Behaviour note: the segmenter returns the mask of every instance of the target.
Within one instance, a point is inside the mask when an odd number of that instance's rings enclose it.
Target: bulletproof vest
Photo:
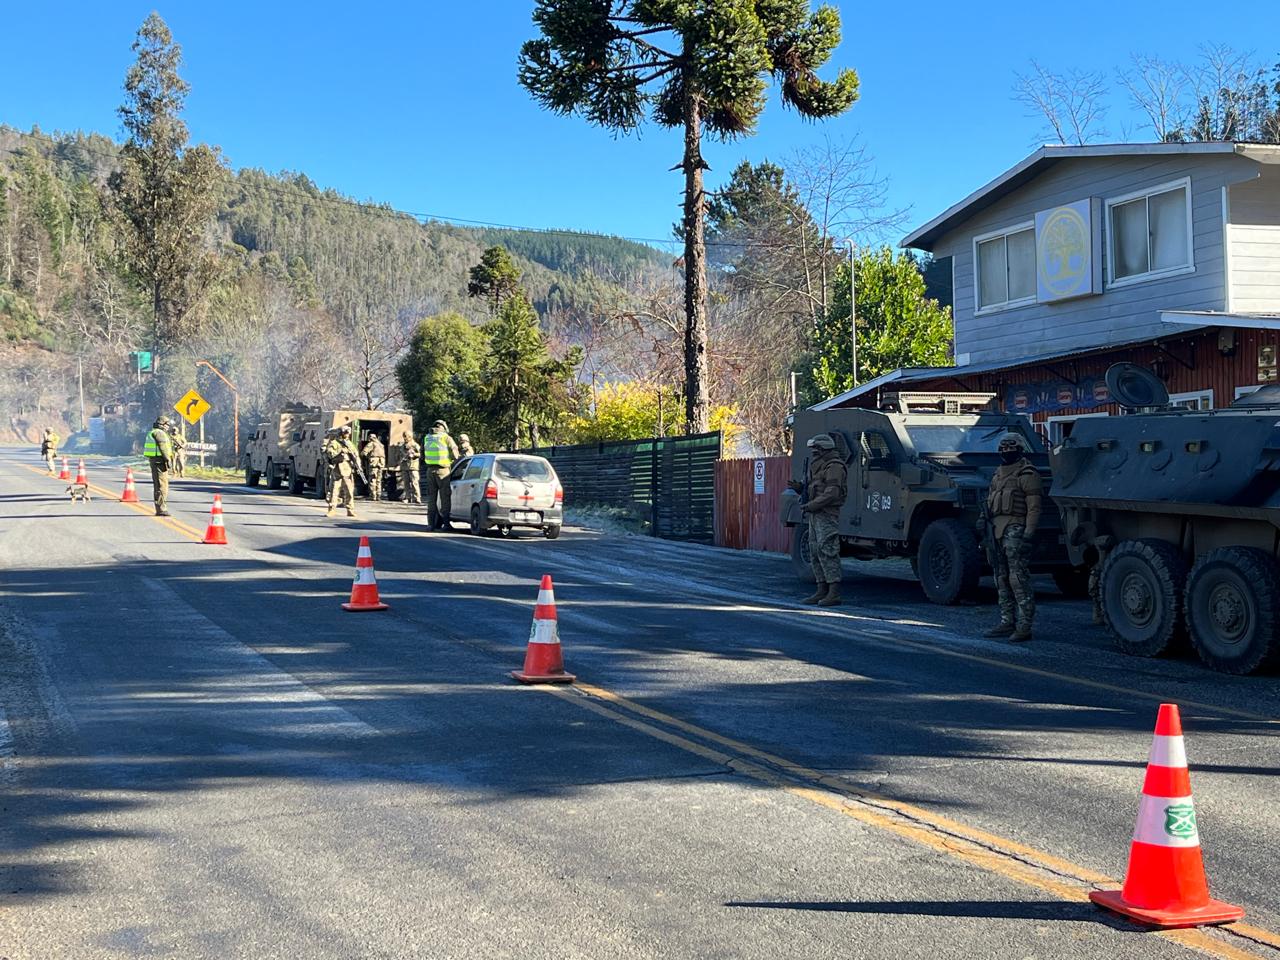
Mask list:
[[[1038,474],[1034,467],[1023,460],[1012,466],[998,468],[993,477],[988,496],[987,505],[989,514],[993,517],[1007,517],[1022,519],[1027,518],[1027,502],[1022,480],[1029,474],[1038,479]]]

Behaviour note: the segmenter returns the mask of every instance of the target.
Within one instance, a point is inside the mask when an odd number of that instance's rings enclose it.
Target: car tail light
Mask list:
[[[554,500],[557,505],[562,505],[564,498],[564,492],[561,485],[557,484],[554,493]]]
[[[486,482],[484,497],[488,500],[496,500],[498,497],[498,485],[491,479]]]

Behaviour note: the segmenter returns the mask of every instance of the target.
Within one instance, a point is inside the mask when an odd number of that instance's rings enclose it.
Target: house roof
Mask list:
[[[1280,163],[1280,145],[1226,142],[1194,142],[1190,143],[1148,143],[1071,145],[1046,145],[913,232],[902,240],[900,246],[930,251],[938,239],[961,223],[1038,176],[1051,166],[1064,159],[1133,156],[1238,154],[1262,163]]]

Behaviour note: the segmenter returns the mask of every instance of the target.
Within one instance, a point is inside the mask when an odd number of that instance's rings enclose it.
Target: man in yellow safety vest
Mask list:
[[[430,431],[424,438],[422,446],[422,461],[426,471],[426,491],[428,510],[428,528],[433,531],[439,529],[448,529],[451,509],[451,489],[448,478],[453,463],[459,456],[457,445],[449,435],[447,425],[443,420],[437,420]]]
[[[46,428],[41,445],[41,453],[45,460],[49,473],[52,475],[57,473],[55,461],[61,437],[51,428]]]
[[[167,500],[169,484],[169,475],[173,467],[173,448],[169,431],[170,422],[167,416],[162,415],[155,420],[152,428],[146,436],[143,453],[150,463],[153,486],[153,496],[156,516],[171,516],[167,510]]]

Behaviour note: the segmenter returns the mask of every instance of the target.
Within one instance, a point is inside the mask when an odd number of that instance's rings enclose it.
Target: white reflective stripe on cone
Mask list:
[[[554,595],[552,590],[540,590],[537,599],[537,605],[544,606],[553,606],[555,602],[554,599]]]
[[[371,559],[371,551],[369,547],[365,546],[358,547],[357,559]]]
[[[211,526],[224,526],[223,519],[221,514],[214,514],[211,518]]]
[[[529,640],[530,643],[559,644],[555,620],[534,620]]]
[[[1164,736],[1156,735],[1153,740],[1149,756],[1149,764],[1166,767],[1181,768],[1187,767],[1187,760],[1183,736]]]
[[[356,585],[371,585],[376,583],[373,567],[357,567],[353,583]]]
[[[1190,848],[1199,846],[1199,839],[1192,797],[1168,798],[1141,795],[1137,821],[1133,837],[1134,841],[1165,847]]]

